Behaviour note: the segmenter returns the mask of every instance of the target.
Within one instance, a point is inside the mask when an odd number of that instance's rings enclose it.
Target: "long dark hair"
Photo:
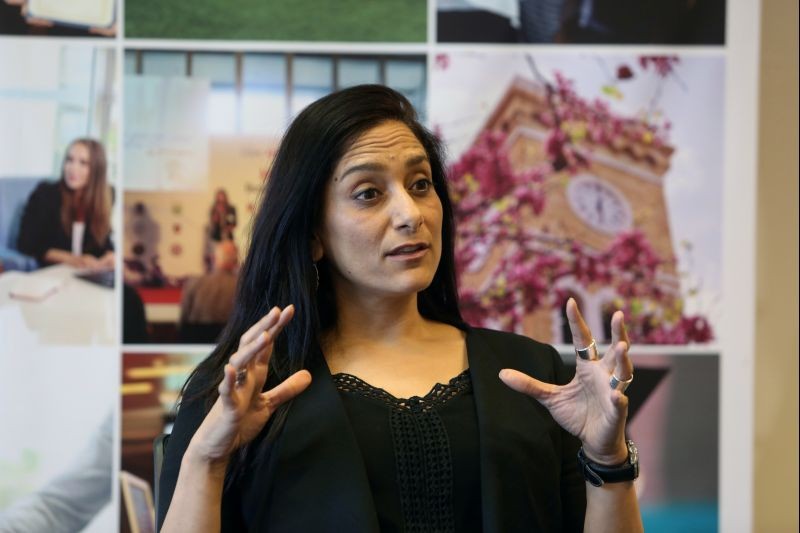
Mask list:
[[[104,243],[111,231],[111,190],[107,182],[107,159],[103,146],[99,141],[89,138],[80,138],[71,142],[66,152],[62,163],[60,180],[61,204],[60,220],[66,234],[71,236],[73,222],[78,220],[87,222],[87,230],[98,244]],[[89,180],[84,190],[79,193],[74,192],[66,185],[65,168],[72,147],[79,144],[85,146],[89,153]]]
[[[336,324],[336,305],[329,271],[323,259],[319,264],[320,281],[318,289],[311,252],[311,239],[320,222],[324,189],[337,163],[356,139],[367,130],[387,121],[400,121],[410,129],[425,149],[432,169],[432,180],[443,207],[441,259],[431,284],[418,294],[418,309],[427,318],[466,329],[458,307],[455,272],[453,208],[448,195],[445,175],[443,149],[436,137],[419,123],[416,112],[408,100],[398,92],[380,85],[361,85],[331,94],[311,104],[296,117],[284,135],[270,170],[266,187],[253,222],[249,252],[241,268],[234,309],[214,351],[193,372],[183,390],[197,376],[202,385],[196,395],[205,400],[207,410],[216,398],[223,367],[237,349],[241,335],[275,306],[295,305],[295,316],[275,341],[266,387],[272,387],[300,369],[309,368],[316,358],[322,357],[319,334]],[[267,442],[279,431],[288,408],[285,404],[272,416]]]

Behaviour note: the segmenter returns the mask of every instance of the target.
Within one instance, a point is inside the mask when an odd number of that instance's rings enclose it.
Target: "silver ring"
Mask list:
[[[244,384],[245,381],[247,376],[247,368],[242,368],[236,372],[235,381],[235,385],[238,387]]]
[[[633,380],[633,375],[627,380],[623,380],[619,379],[616,375],[612,373],[609,383],[612,390],[618,390],[623,393],[624,393]]]
[[[593,338],[590,344],[584,348],[576,348],[575,351],[578,357],[584,360],[591,361],[598,360],[602,357],[599,356],[595,340]]]

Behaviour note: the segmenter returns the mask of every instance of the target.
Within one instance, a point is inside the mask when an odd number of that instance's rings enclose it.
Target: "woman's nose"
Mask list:
[[[394,220],[396,229],[408,231],[412,233],[416,232],[423,223],[423,215],[418,204],[413,196],[404,189],[396,194],[393,202]]]

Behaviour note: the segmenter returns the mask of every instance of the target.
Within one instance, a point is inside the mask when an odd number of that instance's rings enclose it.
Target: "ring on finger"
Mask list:
[[[587,347],[581,348],[576,348],[575,351],[578,357],[584,360],[591,361],[602,359],[598,352],[595,340],[593,338],[591,342]]]
[[[243,385],[247,377],[247,368],[244,368],[237,370],[235,378],[235,385],[238,387]]]
[[[618,390],[624,393],[633,380],[633,374],[628,380],[622,380],[612,373],[610,379],[609,384],[612,390]]]

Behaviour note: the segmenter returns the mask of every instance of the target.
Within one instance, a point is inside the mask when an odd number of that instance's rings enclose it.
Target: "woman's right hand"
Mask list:
[[[223,378],[218,388],[219,396],[192,439],[187,451],[194,458],[208,464],[226,464],[231,454],[254,439],[263,428],[278,406],[300,394],[311,383],[311,374],[305,370],[298,371],[270,390],[262,392],[267,376],[275,338],[294,315],[294,307],[290,305],[282,310],[276,306],[241,337],[238,350],[230,357],[229,363],[225,365]]]
[[[88,269],[95,271],[105,270],[106,268],[102,260],[90,254],[84,254],[81,256],[77,257],[77,264],[78,268]]]

